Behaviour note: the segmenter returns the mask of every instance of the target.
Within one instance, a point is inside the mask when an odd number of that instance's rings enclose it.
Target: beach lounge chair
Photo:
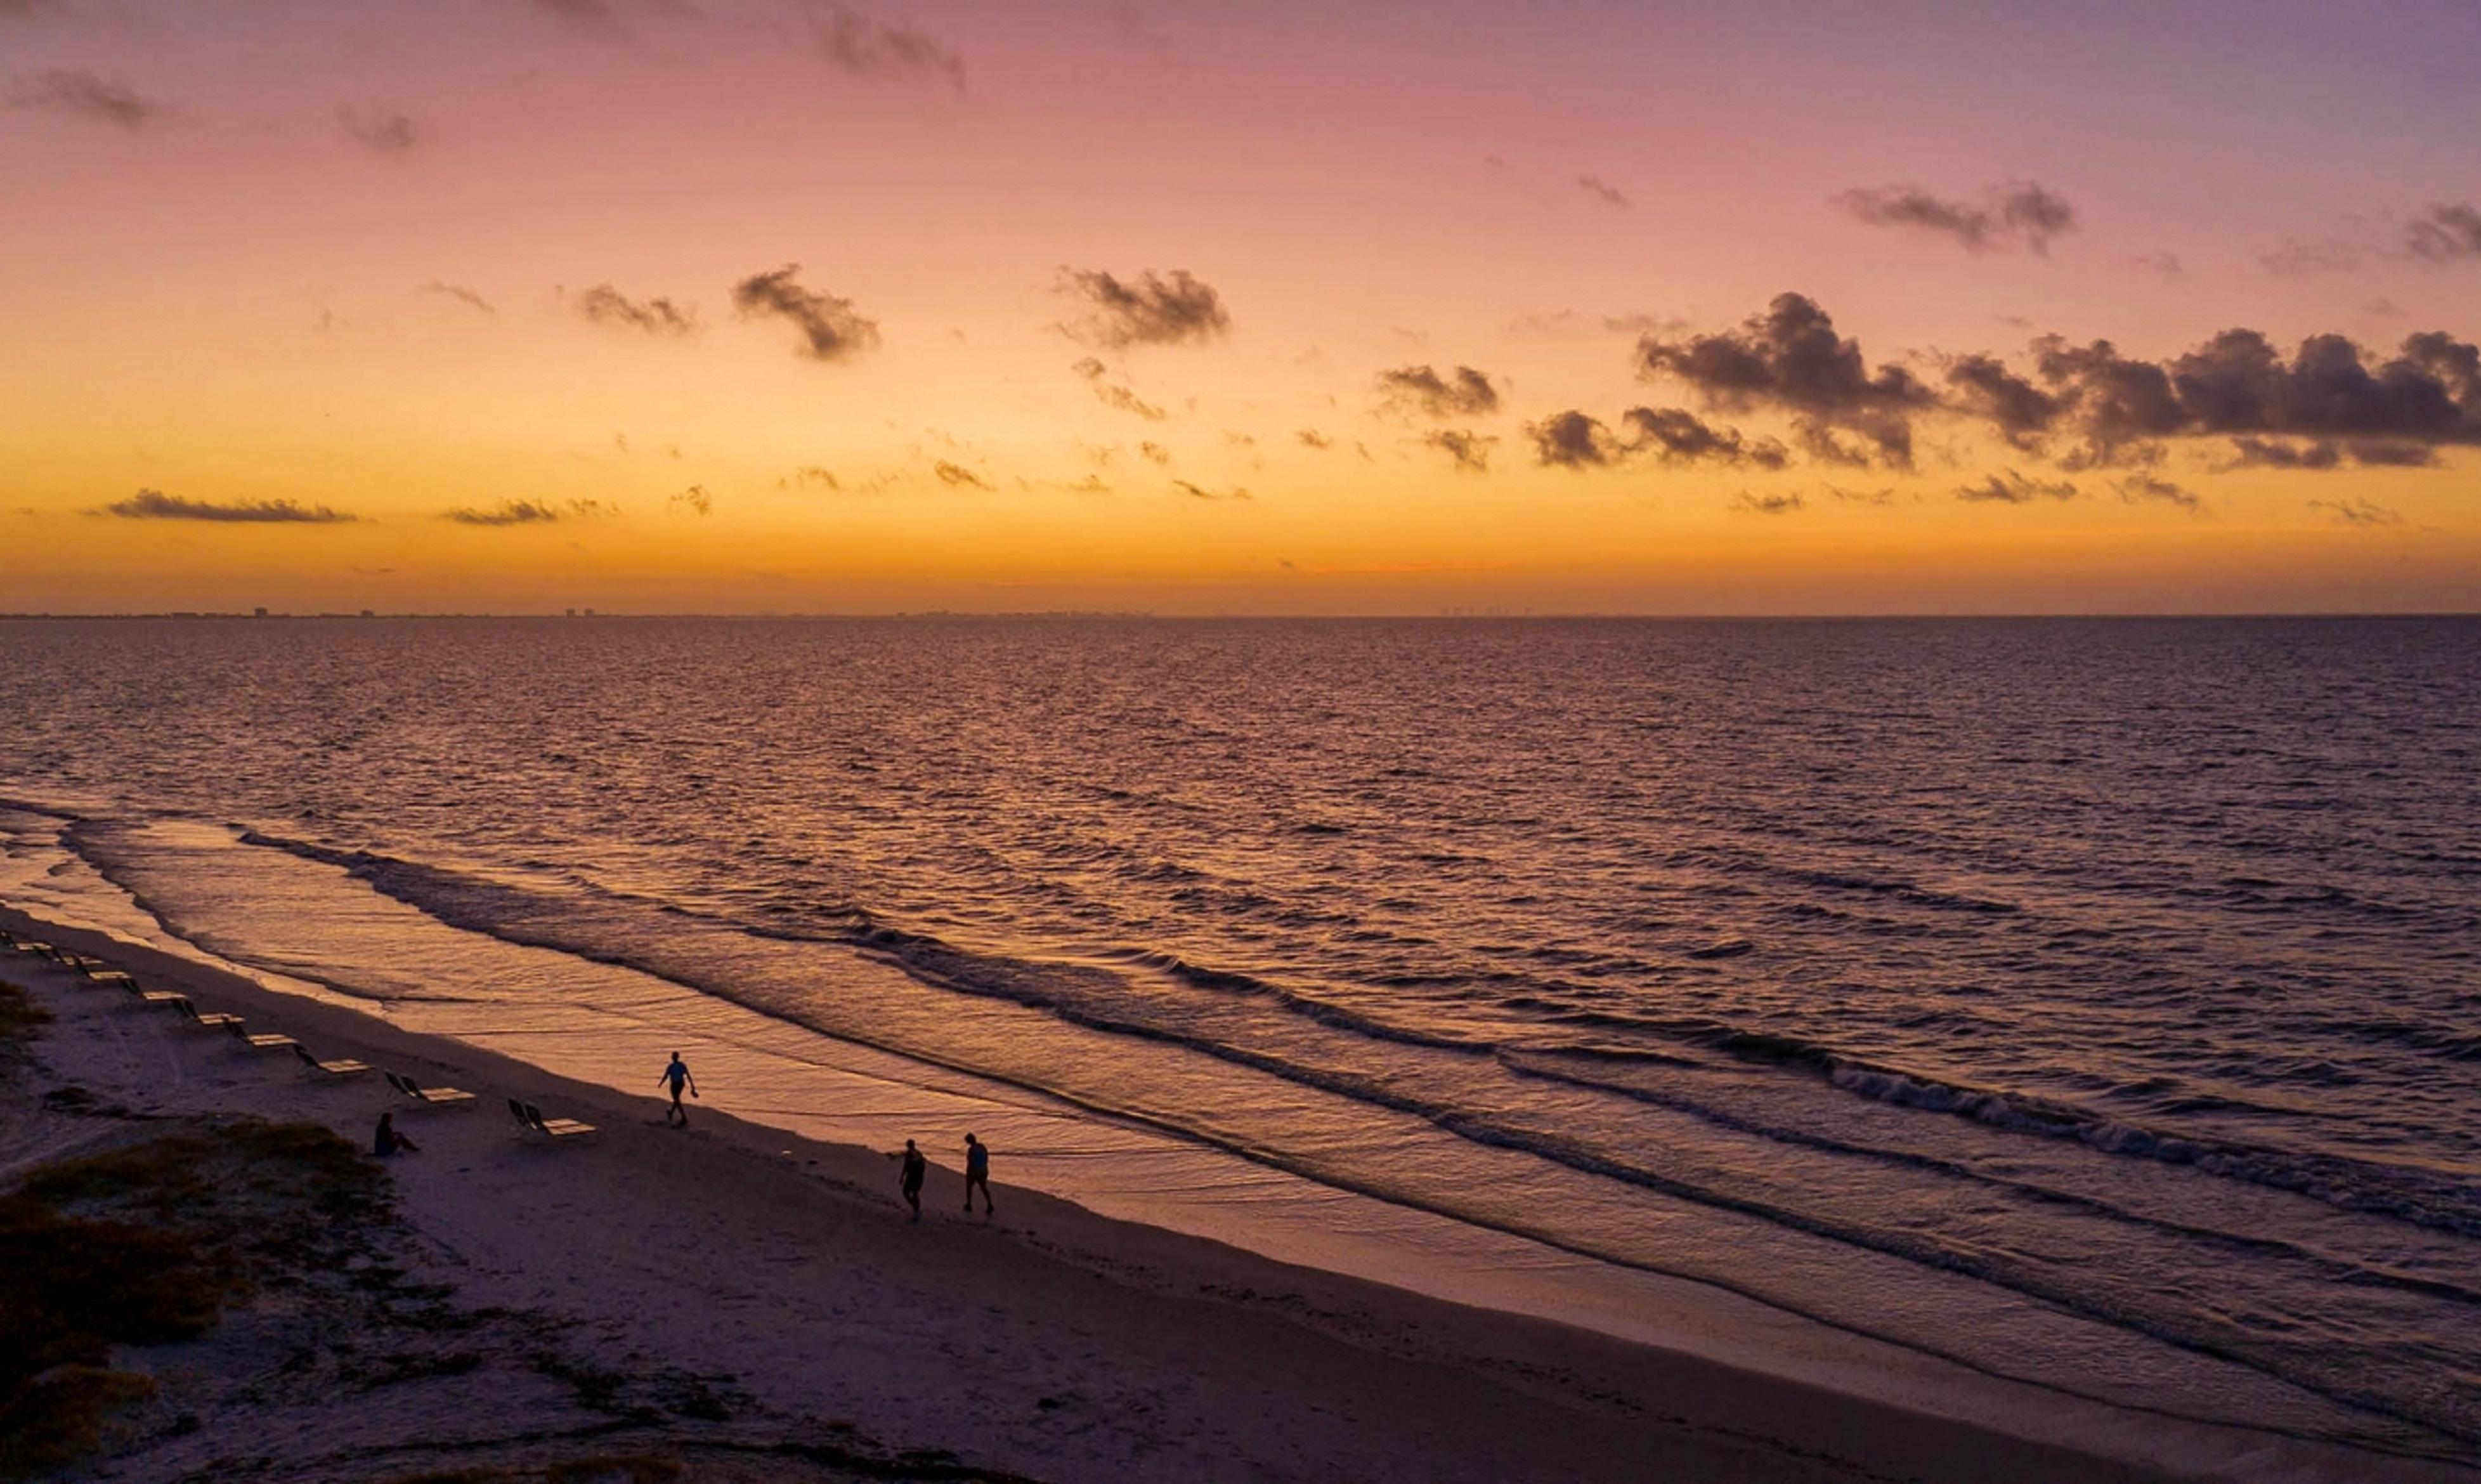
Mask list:
[[[128,988],[135,987],[136,982],[133,976],[122,971],[109,970],[98,972],[89,972],[84,976],[87,982],[92,986]]]
[[[55,951],[52,945],[35,940],[19,940],[15,946],[18,951],[50,957]]]
[[[423,1088],[410,1079],[389,1071],[383,1071],[382,1075],[392,1087],[405,1096],[428,1106],[454,1106],[473,1103],[475,1097],[472,1093],[449,1087]]]
[[[295,1042],[293,1049],[297,1056],[302,1063],[326,1076],[339,1078],[357,1075],[373,1069],[370,1065],[357,1060],[344,1059],[329,1061],[321,1060],[300,1044]]]
[[[566,1138],[592,1134],[595,1131],[594,1126],[567,1118],[546,1119],[536,1106],[524,1103],[514,1097],[508,1099],[508,1106],[522,1133],[539,1133],[555,1142]]]
[[[204,1028],[239,1030],[243,1023],[241,1017],[231,1014],[199,1012],[186,997],[181,997],[174,1007],[184,1018]]]
[[[93,978],[109,971],[109,966],[102,960],[79,953],[64,951],[56,955],[60,963],[90,978]]]
[[[232,1036],[254,1049],[268,1051],[280,1051],[299,1046],[292,1037],[279,1034],[248,1033],[239,1020],[231,1020],[225,1028]]]
[[[132,996],[144,1004],[152,1006],[170,1006],[187,1002],[187,997],[176,992],[145,990],[133,978],[124,976],[117,982]]]

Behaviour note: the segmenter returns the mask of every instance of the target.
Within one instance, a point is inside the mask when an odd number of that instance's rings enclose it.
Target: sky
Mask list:
[[[0,0],[0,612],[843,612],[1094,610],[1194,613],[1982,613],[2481,611],[2481,10],[2463,0],[1925,3],[1921,0],[1089,3],[852,0]]]

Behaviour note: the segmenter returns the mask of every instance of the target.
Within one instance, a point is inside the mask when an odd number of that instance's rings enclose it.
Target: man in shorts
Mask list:
[[[685,1085],[690,1096],[697,1096],[695,1084],[688,1067],[678,1052],[674,1051],[659,1080],[659,1085],[668,1085],[671,1100],[666,1121],[668,1126],[686,1127],[687,1117],[682,1098]]]
[[[979,1187],[984,1203],[984,1214],[989,1217],[993,1209],[988,1182],[989,1168],[989,1148],[978,1141],[973,1133],[965,1135],[966,1153],[965,1192],[964,1211],[971,1213],[974,1191]]]

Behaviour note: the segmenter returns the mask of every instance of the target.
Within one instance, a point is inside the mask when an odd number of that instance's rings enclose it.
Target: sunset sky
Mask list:
[[[281,610],[873,612],[894,611],[1891,612],[2463,610],[2481,599],[2481,9],[2468,0],[1667,4],[1653,0],[899,5],[885,0],[0,0],[0,611]]]

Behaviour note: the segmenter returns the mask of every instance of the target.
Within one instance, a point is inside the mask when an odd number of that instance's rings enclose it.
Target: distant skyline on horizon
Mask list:
[[[0,365],[0,536],[18,552],[0,608],[64,614],[232,611],[833,616],[1120,610],[1192,616],[2018,616],[2473,613],[2481,597],[2481,9],[2448,0],[2390,0],[2348,13],[2296,0],[1876,6],[1759,0],[1732,12],[1580,0],[1528,8],[1261,0],[1217,8],[974,0],[445,0],[440,4],[0,0],[0,304],[16,352]]]

